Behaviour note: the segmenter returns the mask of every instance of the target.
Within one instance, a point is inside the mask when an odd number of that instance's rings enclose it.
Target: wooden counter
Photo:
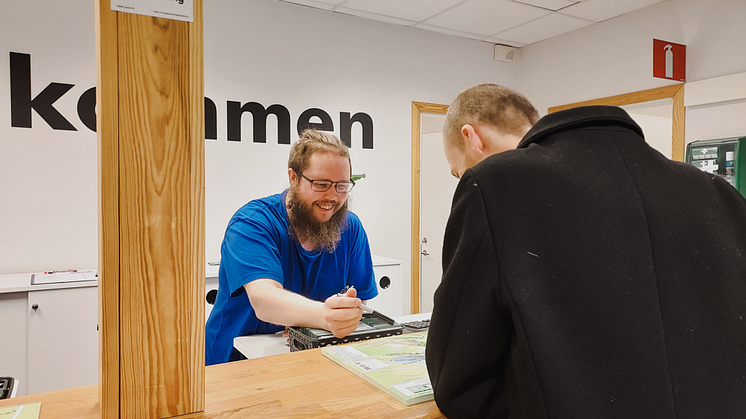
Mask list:
[[[205,412],[179,417],[184,418],[209,418],[218,419],[255,417],[260,418],[403,418],[444,418],[433,401],[407,406],[331,361],[322,356],[320,349],[303,351],[206,367]],[[98,387],[94,385],[21,397],[0,401],[0,407],[42,402],[40,419],[87,419],[99,418]]]

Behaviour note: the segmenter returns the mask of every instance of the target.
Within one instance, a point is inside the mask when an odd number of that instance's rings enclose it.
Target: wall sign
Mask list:
[[[68,83],[52,82],[41,88],[47,81],[35,81],[32,89],[31,54],[10,51],[9,55],[10,69],[10,120],[12,128],[32,128],[32,114],[36,112],[53,130],[72,131],[79,130],[71,123],[70,114],[60,110],[54,104],[76,85]],[[255,101],[244,102],[228,100],[225,107],[220,109],[212,99],[205,97],[205,140],[218,140],[218,119],[219,113],[227,123],[227,141],[238,142],[242,141],[243,116],[248,113],[246,124],[251,123],[254,143],[268,143],[267,120],[270,115],[276,119],[277,133],[277,144],[291,145],[291,113],[287,107],[277,102],[267,107]],[[312,127],[322,131],[335,132],[335,128],[339,128],[339,137],[348,147],[352,148],[353,131],[359,130],[363,149],[374,149],[374,120],[367,112],[356,112],[340,111],[338,122],[336,126],[331,114],[320,108],[313,107],[305,110],[298,116],[295,128],[299,135],[303,129]],[[77,113],[80,120],[90,131],[96,131],[96,94],[95,87],[90,87],[81,94],[77,101]]]
[[[193,22],[194,7],[193,0],[111,0],[111,9],[116,11],[151,16],[189,22]]]
[[[686,47],[685,45],[654,39],[653,42],[653,76],[657,78],[662,78],[684,82],[686,77]]]

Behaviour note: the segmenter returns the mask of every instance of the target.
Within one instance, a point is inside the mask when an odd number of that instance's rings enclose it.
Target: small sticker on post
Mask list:
[[[193,0],[111,0],[111,10],[121,12],[137,14],[181,21],[193,22],[194,18],[194,5]]]

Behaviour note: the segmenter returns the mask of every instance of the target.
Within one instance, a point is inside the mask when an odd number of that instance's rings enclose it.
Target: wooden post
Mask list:
[[[204,119],[202,13],[202,0],[194,0],[194,23],[111,11],[110,0],[96,0],[97,98],[97,128],[99,143],[100,236],[99,249],[100,404],[102,418],[163,418],[188,414],[204,410],[204,191]]]

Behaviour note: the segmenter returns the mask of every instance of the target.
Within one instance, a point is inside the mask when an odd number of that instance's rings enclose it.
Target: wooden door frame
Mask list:
[[[672,160],[680,161],[684,161],[685,153],[685,126],[684,83],[668,86],[591,100],[564,105],[549,108],[547,112],[551,113],[567,109],[581,106],[602,105],[621,106],[657,100],[670,98],[673,99],[672,124]]]
[[[420,275],[419,257],[420,253],[420,201],[421,197],[420,192],[420,167],[421,163],[420,159],[421,139],[421,113],[447,114],[448,105],[412,101],[412,167],[411,224],[411,300],[410,313],[415,314],[420,312],[420,303],[419,299],[420,289],[419,279]]]
[[[420,189],[421,113],[446,114],[449,105],[412,101],[412,167],[411,176],[412,180],[411,209],[411,281],[410,312],[414,314],[420,312],[420,304],[419,300],[420,288],[419,280],[420,276],[419,258],[420,254]],[[685,125],[684,84],[677,84],[668,86],[568,104],[549,108],[547,112],[551,113],[566,109],[582,106],[600,105],[621,106],[669,98],[673,99],[672,124],[672,160],[683,161],[685,154]]]

